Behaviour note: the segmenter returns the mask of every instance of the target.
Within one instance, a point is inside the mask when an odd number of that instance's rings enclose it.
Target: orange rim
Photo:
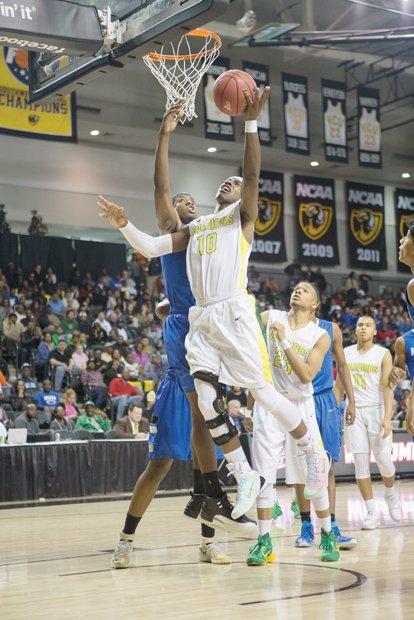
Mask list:
[[[205,38],[211,37],[215,42],[214,46],[210,49],[202,52],[187,54],[165,54],[154,52],[147,54],[146,57],[153,62],[158,62],[161,60],[191,60],[203,56],[208,56],[219,50],[222,46],[222,42],[219,36],[212,32],[201,28],[198,28],[187,33],[183,36],[191,36]]]

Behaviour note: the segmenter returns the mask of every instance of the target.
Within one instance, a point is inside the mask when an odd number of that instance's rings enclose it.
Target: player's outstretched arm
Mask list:
[[[159,133],[155,159],[154,182],[154,196],[155,206],[160,232],[163,234],[175,232],[180,229],[180,221],[177,213],[173,206],[170,186],[169,173],[169,139],[170,135],[176,128],[183,114],[183,108],[186,102],[183,100],[176,104],[164,114]]]
[[[406,375],[406,351],[404,339],[401,335],[396,341],[394,349],[395,355],[394,360],[394,364],[390,374],[389,384],[392,389],[399,380],[405,379]]]
[[[153,258],[158,257],[175,252],[179,252],[187,248],[189,237],[189,231],[188,227],[182,229],[172,234],[168,234],[157,237],[153,237],[144,233],[134,226],[129,220],[124,208],[108,201],[103,196],[99,196],[99,200],[97,205],[101,212],[100,215],[116,228],[118,228],[130,245],[147,258]]]
[[[383,432],[383,438],[387,437],[391,433],[392,429],[391,418],[392,420],[393,390],[389,384],[390,375],[392,368],[392,358],[390,353],[388,350],[383,358],[381,368],[381,384],[383,392],[384,410],[384,417],[381,423],[381,427]]]
[[[348,365],[347,365],[343,348],[343,340],[342,333],[337,324],[333,323],[333,353],[342,387],[343,387],[348,402],[345,414],[345,422],[347,426],[354,424],[356,414],[352,380]],[[343,395],[338,403],[342,402]]]
[[[242,220],[243,232],[247,241],[252,242],[254,234],[254,228],[258,213],[258,186],[260,174],[261,161],[260,144],[257,129],[257,120],[269,97],[270,91],[270,87],[266,86],[260,98],[258,88],[255,92],[253,100],[246,89],[243,93],[245,102],[245,108],[244,112],[245,120],[245,140],[242,177],[243,176],[242,192],[240,208]]]

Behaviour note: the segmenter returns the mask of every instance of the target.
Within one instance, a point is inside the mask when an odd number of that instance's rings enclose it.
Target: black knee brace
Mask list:
[[[193,374],[193,377],[211,384],[216,391],[216,397],[213,403],[213,408],[218,414],[216,417],[206,421],[206,425],[211,432],[212,438],[216,445],[220,446],[227,443],[231,438],[238,435],[238,431],[233,423],[230,419],[225,406],[224,400],[225,390],[225,386],[218,381],[218,377],[211,372],[203,371],[198,371]],[[212,432],[216,429],[220,429],[216,433]]]

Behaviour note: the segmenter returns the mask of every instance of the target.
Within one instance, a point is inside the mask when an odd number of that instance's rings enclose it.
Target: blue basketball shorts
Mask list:
[[[164,338],[164,342],[168,358],[169,366],[173,370],[182,389],[186,393],[195,391],[194,381],[189,372],[189,366],[186,359],[185,339],[189,330],[188,313],[179,313],[171,312],[165,321],[163,334]]]
[[[314,398],[316,417],[325,450],[327,451],[334,461],[339,461],[342,444],[343,424],[343,415],[338,406],[335,396],[331,390],[327,390],[317,395],[314,393]]]

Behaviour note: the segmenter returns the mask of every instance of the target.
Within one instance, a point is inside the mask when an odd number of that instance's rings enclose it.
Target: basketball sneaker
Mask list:
[[[363,520],[362,525],[362,529],[365,530],[372,530],[377,528],[380,523],[380,518],[377,512],[368,512],[364,519]]]
[[[319,547],[322,551],[321,557],[321,561],[330,562],[334,562],[340,560],[340,555],[337,541],[335,535],[332,530],[328,534],[321,528],[321,541]]]
[[[283,512],[280,505],[278,501],[276,500],[274,504],[273,510],[272,513],[272,520],[276,520],[279,516],[283,515]]]
[[[247,558],[246,563],[250,566],[261,566],[274,561],[275,557],[272,546],[272,542],[269,533],[267,533],[263,536],[259,535],[258,540],[256,544],[249,548],[249,554]]]
[[[190,499],[187,503],[184,509],[184,515],[193,519],[197,519],[199,517],[203,503],[205,498],[205,494],[197,494],[193,492],[190,492]]]
[[[295,520],[296,519],[300,518],[300,509],[296,498],[292,500],[290,508],[294,515]]]
[[[307,473],[306,484],[304,490],[304,495],[306,499],[311,499],[319,495],[327,487],[330,462],[326,452],[322,450],[317,451],[313,445],[309,445],[305,451],[305,455],[307,464]]]
[[[243,514],[236,519],[232,516],[235,508],[225,492],[220,498],[214,498],[206,496],[203,503],[201,511],[201,521],[207,525],[214,528],[218,527],[237,536],[248,537],[256,533],[257,523]]]
[[[342,535],[336,522],[332,521],[331,524],[331,528],[335,536],[340,550],[356,548],[357,544],[356,539]]]
[[[396,495],[394,494],[390,496],[385,496],[385,500],[387,504],[389,511],[391,517],[394,521],[399,522],[401,521],[402,517],[401,509],[399,501]]]
[[[216,564],[219,565],[230,564],[231,560],[230,556],[225,553],[216,542],[207,543],[201,542],[199,549],[199,560],[200,562]]]
[[[116,569],[127,568],[129,564],[130,556],[133,550],[133,537],[125,534],[122,531],[120,534],[120,539],[115,548],[111,561],[111,566]]]
[[[313,546],[314,542],[314,531],[312,523],[308,521],[303,521],[302,524],[300,536],[296,538],[295,543],[295,547],[301,548],[304,547],[309,547]]]
[[[229,463],[227,467],[230,473],[234,475],[238,484],[236,502],[232,514],[233,519],[237,519],[244,514],[253,506],[261,488],[262,482],[259,474],[255,470],[251,470],[244,472],[237,467],[238,463]]]

